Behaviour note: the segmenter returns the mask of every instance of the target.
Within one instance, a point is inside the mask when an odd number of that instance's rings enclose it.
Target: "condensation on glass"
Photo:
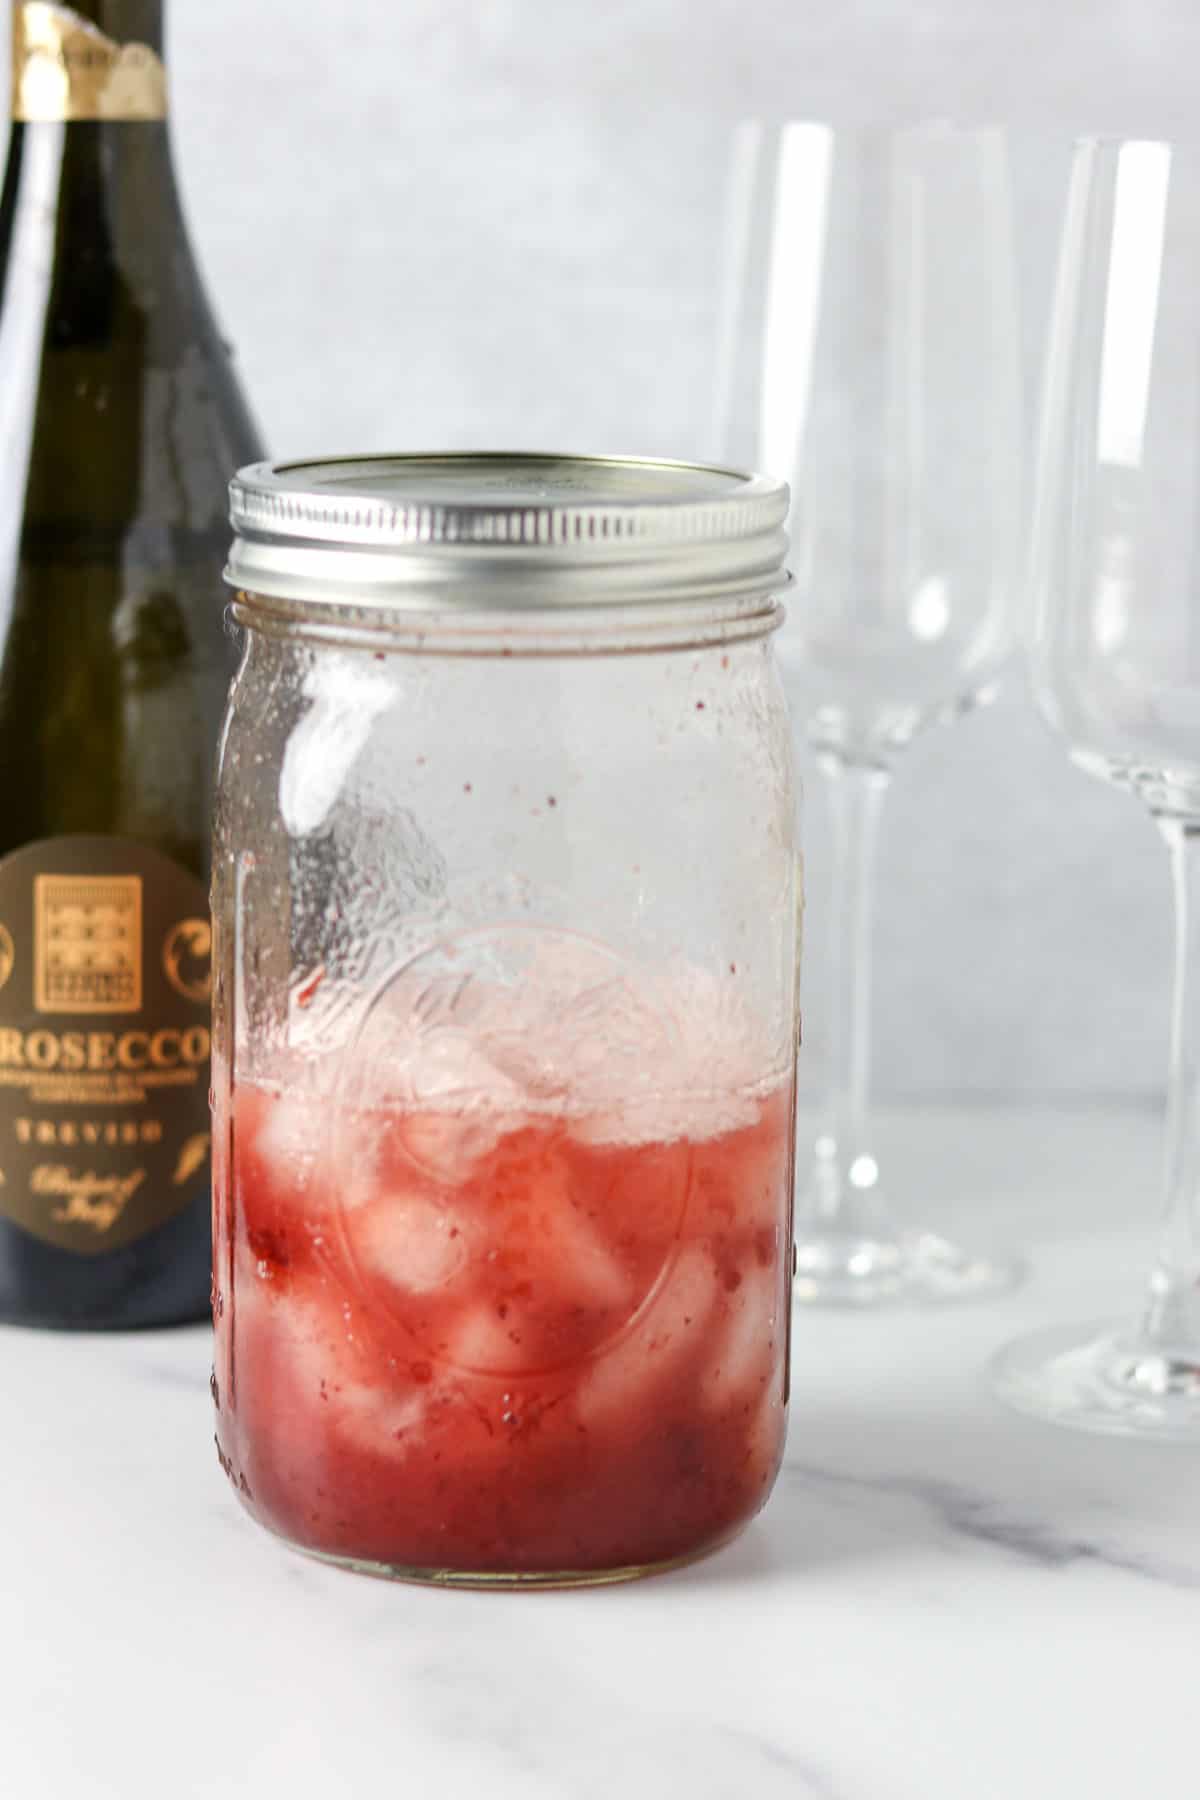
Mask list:
[[[255,1518],[304,1549],[348,1565],[429,1581],[521,1585],[615,1580],[690,1559],[730,1538],[767,1499],[781,1456],[786,1422],[798,893],[790,735],[770,640],[781,615],[786,487],[726,470],[641,461],[494,455],[396,458],[251,468],[233,484],[232,610],[246,637],[221,745],[215,856],[215,1391],[221,1464]]]

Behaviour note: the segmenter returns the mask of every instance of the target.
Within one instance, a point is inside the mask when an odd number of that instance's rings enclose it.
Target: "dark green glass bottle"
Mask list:
[[[262,455],[256,433],[211,314],[187,238],[167,137],[162,0],[74,0],[70,6],[13,5],[13,123],[0,209],[0,1320],[87,1328],[159,1325],[204,1316],[209,1299],[208,1062],[208,832],[213,751],[231,665],[219,580],[227,546],[226,483],[233,469]]]

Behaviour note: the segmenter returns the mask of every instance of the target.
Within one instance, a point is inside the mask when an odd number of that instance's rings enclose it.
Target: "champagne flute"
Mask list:
[[[996,1389],[1014,1406],[1044,1418],[1087,1429],[1147,1438],[1200,1440],[1200,336],[1200,153],[1159,142],[1089,142],[1078,146],[1072,171],[1045,379],[1031,568],[1034,609],[1032,668],[1038,701],[1077,765],[1141,799],[1155,820],[1168,849],[1173,876],[1177,931],[1165,1157],[1165,1226],[1139,1323],[1058,1327],[1008,1347],[994,1367]]]
[[[973,1254],[929,1230],[903,1230],[887,1205],[868,1115],[870,935],[875,847],[882,804],[900,753],[926,727],[955,718],[989,696],[1011,645],[1020,527],[1020,382],[1016,300],[1004,135],[933,125],[895,130],[847,130],[801,121],[742,126],[735,144],[716,430],[728,455],[748,452],[751,414],[757,439],[751,459],[792,482],[795,586],[779,648],[789,695],[827,788],[833,825],[830,1059],[825,1107],[810,1178],[797,1200],[797,1299],[838,1304],[970,1297],[1009,1286],[1018,1265]]]

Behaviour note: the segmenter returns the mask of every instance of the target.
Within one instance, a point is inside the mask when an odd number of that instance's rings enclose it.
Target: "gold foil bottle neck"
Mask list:
[[[12,115],[19,122],[102,120],[161,120],[167,115],[166,73],[162,60],[150,46],[139,43],[118,44],[69,7],[37,0],[22,0],[13,9]]]

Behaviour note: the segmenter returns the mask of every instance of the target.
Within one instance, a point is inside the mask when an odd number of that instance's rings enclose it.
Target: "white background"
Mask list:
[[[176,0],[169,10],[179,163],[198,246],[273,452],[493,444],[709,454],[723,193],[731,127],[742,116],[943,116],[1013,124],[1029,399],[1035,390],[1071,133],[1090,129],[1152,135],[1187,130],[1200,66],[1200,9],[1186,0],[842,0],[834,7],[805,0],[324,0]],[[1072,770],[1022,697],[1018,677],[997,706],[919,744],[901,767],[885,818],[878,915],[877,1080],[889,1094],[1155,1094],[1165,1053],[1170,917],[1167,866],[1153,828],[1132,803]],[[826,842],[822,795],[809,779],[808,1083],[819,1077]]]

